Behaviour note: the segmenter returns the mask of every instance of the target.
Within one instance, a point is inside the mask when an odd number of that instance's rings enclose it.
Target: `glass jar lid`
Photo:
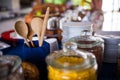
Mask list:
[[[91,53],[86,51],[80,50],[78,50],[76,46],[77,46],[76,43],[72,42],[68,42],[64,44],[63,50],[58,51],[50,54],[50,55],[47,56],[46,60],[47,64],[55,68],[69,70],[77,70],[75,69],[79,70],[83,70],[87,69],[91,67],[95,67],[93,66],[96,65],[96,60],[95,56]]]
[[[104,43],[104,40],[99,37],[92,36],[88,38],[84,38],[84,36],[75,36],[77,37],[73,37],[68,41],[71,41],[77,43],[77,46],[81,48],[91,48],[97,46],[99,46]]]
[[[100,46],[104,41],[102,38],[98,37],[92,36],[91,31],[87,30],[84,30],[82,31],[80,36],[77,36],[73,37],[70,39],[68,40],[76,43],[77,43],[77,46],[81,48],[91,48],[96,46]]]

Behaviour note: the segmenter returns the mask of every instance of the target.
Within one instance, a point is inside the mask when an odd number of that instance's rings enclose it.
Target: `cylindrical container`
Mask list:
[[[21,60],[18,56],[14,56],[6,55],[4,56],[0,56],[0,80],[24,80],[24,77],[21,65]]]
[[[97,80],[96,72],[97,68],[96,58],[95,57],[92,53],[85,51],[81,50],[77,50],[77,46],[76,43],[70,42],[66,42],[68,43],[64,43],[63,48],[64,49],[57,52],[55,52],[47,56],[46,60],[48,67],[48,79],[51,80]]]
[[[119,52],[118,54],[118,46],[119,48],[118,44],[120,43],[120,37],[118,36],[113,36],[109,37],[110,36],[107,37],[103,37],[103,38],[105,42],[105,48],[103,49],[105,49],[104,53],[103,62],[112,63],[117,63],[118,56]]]

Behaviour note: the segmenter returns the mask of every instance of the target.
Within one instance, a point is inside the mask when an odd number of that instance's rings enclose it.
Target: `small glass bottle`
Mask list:
[[[47,56],[46,60],[48,67],[48,79],[51,80],[97,80],[96,72],[97,68],[96,58],[95,58],[94,54],[91,53],[86,51],[80,50],[77,49],[77,47],[76,43],[72,42],[67,42],[63,44],[63,50],[61,50],[57,52],[55,52]]]
[[[3,55],[5,56],[0,56],[0,80],[24,80],[24,77],[22,68],[21,63],[21,59],[17,56],[7,55]]]

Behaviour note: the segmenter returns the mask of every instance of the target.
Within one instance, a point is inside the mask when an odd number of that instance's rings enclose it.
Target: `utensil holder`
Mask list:
[[[23,46],[23,50],[24,60],[29,62],[35,65],[37,65],[35,66],[39,69],[40,75],[41,80],[44,80],[42,79],[46,80],[47,77],[44,76],[47,76],[47,72],[45,60],[46,56],[50,53],[50,47],[49,43],[48,43],[45,41],[43,41],[43,45],[40,47],[39,48],[38,41],[33,41],[33,42],[35,45],[35,47],[27,47],[25,43]]]
[[[50,52],[50,47],[49,43],[48,43],[45,41],[43,41],[43,45],[40,47],[39,48],[38,41],[33,41],[33,42],[35,46],[36,47],[27,47],[27,46],[25,43],[23,46],[23,50],[24,58],[25,60],[29,60],[33,62],[37,62],[36,63],[41,60],[44,60],[47,54],[48,55]],[[30,42],[29,41],[29,43],[30,43]]]

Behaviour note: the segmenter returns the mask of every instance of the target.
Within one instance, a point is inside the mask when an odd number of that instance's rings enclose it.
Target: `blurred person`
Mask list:
[[[102,0],[92,0],[91,5],[90,18],[91,23],[92,21],[93,27],[92,25],[93,31],[93,36],[95,33],[96,32],[100,30],[102,30],[104,19],[104,15],[102,9]]]

